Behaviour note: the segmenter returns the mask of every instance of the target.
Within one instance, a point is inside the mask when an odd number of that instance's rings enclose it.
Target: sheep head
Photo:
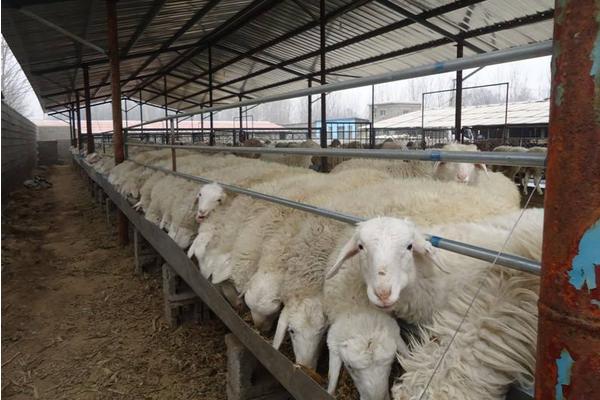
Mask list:
[[[397,353],[407,354],[407,347],[400,336],[400,330],[394,319],[384,313],[371,310],[363,310],[342,315],[333,323],[329,330],[327,341],[329,349],[329,377],[328,392],[333,395],[338,381],[342,364],[345,366],[359,392],[361,400],[389,400],[389,374]]]
[[[305,297],[307,298],[294,299],[286,303],[279,317],[278,323],[273,341],[273,346],[278,350],[285,337],[286,333],[290,334],[295,357],[295,362],[308,368],[316,369],[322,338],[327,326],[327,322],[322,303],[321,297]]]
[[[488,174],[486,165],[481,163],[475,163],[447,162],[439,161],[434,164],[434,172],[433,174],[436,179],[447,181],[455,181],[461,183],[473,185],[477,183],[479,176],[479,172],[482,171],[487,175]],[[443,147],[443,150],[448,151],[470,151],[475,152],[479,151],[475,145],[464,145],[456,143],[452,143]]]
[[[199,223],[202,223],[207,216],[216,208],[224,202],[227,196],[223,188],[218,183],[213,183],[202,186],[196,197],[197,209],[195,220]]]
[[[370,302],[379,307],[385,309],[392,307],[398,300],[403,289],[414,284],[420,274],[417,269],[420,264],[415,262],[415,257],[426,257],[443,271],[445,266],[437,256],[436,250],[423,236],[411,220],[387,217],[379,217],[358,224],[352,237],[342,248],[333,267],[326,273],[326,278],[330,278],[336,274],[346,260],[357,255],[360,257],[360,267],[362,275],[367,287],[367,295]]]

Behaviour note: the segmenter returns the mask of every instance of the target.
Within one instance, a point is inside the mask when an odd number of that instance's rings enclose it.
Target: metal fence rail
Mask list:
[[[410,150],[406,151],[400,150],[376,149],[332,149],[310,148],[288,148],[254,147],[205,146],[145,144],[127,141],[126,146],[138,147],[184,149],[215,153],[221,152],[251,154],[288,154],[312,156],[335,157],[366,158],[401,160],[441,161],[450,162],[483,163],[498,165],[533,167],[545,167],[546,155],[541,153],[497,152],[468,152],[429,150]]]
[[[154,166],[132,161],[137,164],[154,170],[169,174],[200,183],[206,184],[211,183],[217,183],[227,190],[234,193],[241,194],[273,203],[303,211],[345,223],[354,224],[364,221],[364,218],[357,217],[322,208],[276,196],[270,195],[231,185],[209,179],[188,174],[174,171],[161,167]],[[492,262],[497,259],[496,264],[513,269],[535,274],[540,276],[541,266],[537,261],[509,254],[503,253],[498,254],[498,251],[491,250],[431,235],[427,235],[427,239],[431,242],[433,246],[456,253],[488,262]]]

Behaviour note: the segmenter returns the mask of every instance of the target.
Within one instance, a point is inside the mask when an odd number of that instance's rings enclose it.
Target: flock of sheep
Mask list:
[[[88,155],[88,161],[112,183],[145,217],[167,231],[170,237],[198,263],[200,273],[218,287],[234,307],[248,306],[255,326],[264,333],[274,331],[273,346],[278,349],[289,334],[296,363],[315,370],[325,342],[329,353],[328,392],[335,393],[342,365],[350,375],[363,400],[417,399],[424,393],[428,399],[502,399],[512,383],[531,388],[533,381],[537,320],[539,277],[437,249],[425,238],[427,233],[537,260],[541,259],[543,209],[527,209],[521,216],[519,191],[513,181],[500,173],[488,171],[484,164],[356,159],[340,162],[328,175],[306,168],[304,156],[253,159],[223,154],[205,155],[189,150],[178,150],[177,171],[348,214],[363,217],[366,221],[354,226],[246,196],[228,193],[217,183],[202,185],[140,165],[171,167],[171,149],[139,152],[116,167],[111,159]],[[474,145],[447,144],[445,151],[478,151]],[[398,361],[402,374],[394,378],[390,392],[390,376],[393,362]]]

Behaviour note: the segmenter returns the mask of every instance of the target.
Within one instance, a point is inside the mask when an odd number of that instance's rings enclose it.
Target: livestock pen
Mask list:
[[[46,109],[70,122],[73,163],[110,219],[114,208],[120,246],[132,239],[137,273],[158,262],[161,268],[166,318],[174,325],[191,316],[204,321],[213,313],[232,332],[228,339],[227,395],[231,399],[275,398],[332,399],[343,364],[356,388],[346,379],[339,397],[390,399],[389,370],[398,356],[391,393],[394,399],[463,398],[594,398],[600,395],[600,316],[597,280],[600,167],[597,162],[600,133],[598,118],[598,6],[595,1],[511,2],[509,12],[492,1],[417,2],[391,1],[241,1],[197,1],[190,11],[187,2],[161,0],[122,2],[106,0],[106,11],[91,0],[87,5],[65,1],[13,1],[3,3],[3,30]],[[465,144],[452,144],[439,150],[376,149],[376,133],[372,123],[368,125],[368,148],[329,148],[326,96],[342,90],[456,71],[456,139],[461,140],[462,70],[553,54],[552,94],[548,152],[485,152]],[[325,366],[302,352],[301,328],[291,327],[289,306],[280,297],[263,297],[285,282],[281,272],[262,268],[269,263],[289,265],[288,248],[319,266],[317,304],[324,309],[335,305],[344,312],[311,311],[307,317],[322,317],[316,349],[330,324],[328,386],[319,380]],[[372,243],[386,243],[389,227],[391,247],[403,245],[389,264],[393,266],[421,257],[430,259],[413,274],[461,285],[449,266],[476,266],[462,278],[476,277],[421,321],[401,306],[422,300],[424,293],[388,303],[400,281],[418,285],[377,258]],[[314,133],[310,105],[306,128],[273,131],[242,129],[242,108],[301,97],[312,105],[312,96],[320,96],[321,124]],[[514,181],[488,171],[485,164],[546,172],[543,248],[537,230],[527,231],[531,215],[501,196],[502,178],[514,189]],[[518,287],[499,317],[486,317],[497,331],[469,319],[482,310],[478,301],[493,295],[484,285],[491,278],[496,289],[512,276],[532,286]],[[120,103],[123,96],[128,99],[164,107],[166,116],[123,128]],[[81,135],[80,101],[84,102],[89,133],[92,103],[112,102],[113,132]],[[361,293],[342,306],[327,298],[354,271],[361,271]],[[241,128],[223,131],[213,128],[214,113],[238,108]],[[263,251],[239,282],[235,282],[234,243],[240,242],[242,258]],[[463,220],[479,206],[516,216],[516,220]],[[208,126],[198,131],[177,130],[177,121],[196,115],[208,116]],[[413,201],[402,198],[404,186],[417,193],[430,190],[435,200]],[[356,361],[349,350],[366,340],[365,360]],[[388,221],[381,213],[395,222],[364,235],[370,224]],[[49,39],[66,45],[53,54],[44,48]],[[259,378],[258,363],[273,377],[275,385]],[[267,328],[283,307],[272,341]],[[260,141],[260,137],[289,142],[284,148]],[[278,241],[299,235],[305,242],[284,245]],[[53,19],[62,10],[73,18],[60,24]],[[149,130],[145,125],[165,122],[164,131]],[[279,347],[289,332],[292,350]],[[466,194],[478,206],[458,203]],[[50,29],[51,39],[39,32],[40,24]],[[184,25],[176,16],[182,11],[190,17]],[[322,174],[305,168],[317,161]],[[461,338],[477,337],[471,349]],[[351,167],[357,160],[366,159],[363,169]],[[347,243],[336,243],[343,233],[350,233]],[[541,248],[531,250],[527,243],[538,240]],[[358,32],[341,28],[344,24],[360,28]],[[189,220],[175,223],[177,212]],[[382,182],[361,182],[362,175]],[[70,23],[85,22],[81,32]],[[389,328],[396,340],[386,343]],[[192,234],[177,236],[191,225]],[[270,274],[261,287],[260,274]],[[534,192],[525,196],[526,209]],[[410,231],[410,242],[399,234]],[[365,206],[349,210],[351,203]],[[459,377],[448,371],[457,367]]]

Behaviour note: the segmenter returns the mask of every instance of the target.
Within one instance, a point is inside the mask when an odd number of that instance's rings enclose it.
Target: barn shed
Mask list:
[[[46,113],[67,122],[71,155],[66,165],[38,169],[25,187],[10,194],[3,217],[3,336],[2,395],[8,398],[207,398],[237,400],[268,399],[600,399],[600,292],[598,288],[600,204],[599,28],[600,8],[596,1],[506,0],[127,0],[6,0],[2,2],[2,32]],[[499,125],[502,106],[463,107],[463,70],[552,55],[551,97],[547,102],[508,105],[509,121],[547,121],[546,143],[530,148],[508,143],[491,151],[482,151],[464,138],[463,128]],[[452,127],[443,148],[430,148],[414,112],[375,122],[374,107],[367,121],[335,121],[327,116],[328,95],[341,91],[427,76],[455,73],[454,108],[428,112],[426,127]],[[3,180],[23,181],[35,166],[35,125],[2,105]],[[247,118],[253,106],[298,98],[307,103],[306,126],[252,125]],[[416,123],[424,149],[408,148],[393,135],[381,140],[377,129],[396,129]],[[111,124],[92,120],[92,107],[111,103]],[[164,109],[164,117],[144,120],[144,106]],[[215,113],[230,110],[236,117],[226,123],[215,120]],[[320,112],[313,116],[312,103],[318,101]]]

